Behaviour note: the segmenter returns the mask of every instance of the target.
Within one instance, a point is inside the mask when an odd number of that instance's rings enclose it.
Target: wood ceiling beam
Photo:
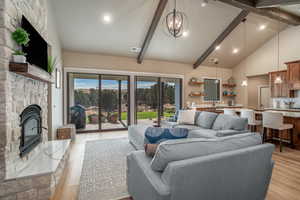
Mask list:
[[[169,0],[160,0],[160,1],[156,10],[150,26],[145,39],[143,43],[142,47],[137,59],[137,61],[140,65],[142,63],[146,52],[148,48],[154,34],[160,20],[165,9],[166,5],[168,1]]]
[[[272,19],[277,20],[290,25],[294,25],[295,26],[300,25],[300,17],[296,15],[290,13],[279,9],[280,8],[256,8],[256,5],[254,1],[250,0],[217,0],[219,1],[236,7],[240,8],[244,10],[248,10],[249,11]]]
[[[193,66],[194,68],[195,69],[201,65],[211,53],[215,50],[216,46],[220,45],[225,38],[244,20],[250,12],[248,10],[244,10],[240,12],[240,13],[227,27],[212,44],[201,56],[194,64]]]
[[[256,8],[261,8],[276,7],[290,5],[300,4],[300,0],[257,0],[256,3]]]

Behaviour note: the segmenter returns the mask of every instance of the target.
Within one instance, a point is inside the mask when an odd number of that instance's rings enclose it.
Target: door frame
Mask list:
[[[91,73],[81,72],[66,72],[66,83],[67,87],[65,88],[66,90],[66,102],[65,106],[66,112],[66,119],[68,124],[69,120],[70,95],[69,97],[70,91],[70,87],[69,83],[70,79],[69,78],[70,74],[87,74],[96,75],[98,78],[98,85],[99,89],[98,94],[98,129],[92,130],[84,130],[76,131],[77,134],[91,133],[98,132],[105,132],[114,131],[127,130],[128,128],[131,124],[131,117],[130,119],[131,113],[131,97],[130,89],[131,91],[130,82],[130,76],[128,75],[107,74],[105,74]],[[127,127],[122,128],[104,129],[102,129],[101,115],[102,111],[101,99],[102,83],[102,77],[103,75],[120,76],[128,77],[127,78],[127,89],[128,93],[127,97],[128,101],[127,123]],[[118,86],[120,90],[119,86],[120,82],[118,82]]]
[[[181,87],[181,101],[182,107],[185,99],[185,95],[184,94],[186,82],[185,81],[185,76],[181,74],[173,74],[161,73],[137,71],[114,70],[104,69],[109,67],[113,69],[113,66],[107,66],[102,68],[98,66],[99,67],[91,66],[79,67],[65,66],[63,72],[63,98],[63,102],[64,124],[68,124],[68,106],[67,108],[68,102],[68,84],[67,77],[68,79],[67,73],[71,72],[72,73],[86,73],[90,74],[117,75],[126,75],[130,76],[130,102],[131,106],[130,111],[131,115],[130,117],[131,123],[134,123],[135,94],[134,77],[137,76],[149,76],[171,78],[177,78],[181,79],[182,82]]]
[[[261,88],[269,88],[271,91],[271,87],[268,85],[259,85],[258,87],[257,85],[258,91],[258,107],[261,108]],[[270,97],[271,99],[271,94]]]
[[[164,108],[163,101],[164,94],[163,87],[162,87],[164,82],[161,80],[164,78],[175,78],[173,77],[163,77],[145,76],[134,76],[134,105],[135,103],[134,110],[134,124],[138,124],[137,115],[137,106],[136,101],[137,103],[137,97],[136,93],[137,89],[137,77],[148,77],[157,78],[157,83],[159,87],[158,92],[158,99],[157,118],[157,124],[156,126],[160,127],[161,123],[161,117],[163,117]],[[184,82],[183,78],[176,78],[179,79],[180,88],[180,92],[179,96],[180,100],[179,104],[179,108],[182,109],[183,101],[183,80]]]

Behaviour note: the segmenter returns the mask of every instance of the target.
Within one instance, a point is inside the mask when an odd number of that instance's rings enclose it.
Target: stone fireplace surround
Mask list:
[[[70,141],[48,141],[48,130],[42,130],[42,142],[25,156],[21,158],[19,149],[20,143],[21,129],[19,125],[20,121],[19,115],[27,106],[35,104],[40,106],[42,110],[42,126],[48,129],[48,110],[50,105],[48,101],[50,93],[51,83],[39,80],[35,80],[9,71],[9,63],[11,59],[12,51],[16,47],[10,36],[15,29],[19,20],[22,15],[26,17],[47,41],[47,24],[46,5],[45,0],[0,0],[0,199],[29,200],[44,200],[49,199],[54,192],[56,186],[60,179],[68,158]],[[47,77],[51,80],[50,74],[34,66],[30,66],[34,73],[38,74],[42,77]]]

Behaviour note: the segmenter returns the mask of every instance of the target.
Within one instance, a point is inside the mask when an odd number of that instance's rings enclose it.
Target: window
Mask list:
[[[220,101],[220,80],[218,79],[204,79],[204,92],[205,96],[204,97],[204,101]]]

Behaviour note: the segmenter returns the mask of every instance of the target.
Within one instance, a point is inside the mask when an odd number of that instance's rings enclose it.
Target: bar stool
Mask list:
[[[229,115],[237,116],[237,114],[235,110],[231,109],[224,109],[224,114]]]
[[[260,120],[256,120],[255,115],[255,114],[254,110],[248,109],[241,109],[240,117],[243,118],[247,118],[248,120],[248,124],[250,127],[251,132],[255,132],[257,131],[257,127],[262,125],[262,121]]]
[[[279,132],[279,138],[274,138],[272,134],[272,140],[279,140],[280,146],[280,152],[282,152],[282,141],[283,143],[282,135],[284,131],[288,131],[288,132],[290,135],[290,141],[288,142],[293,148],[293,124],[284,124],[283,121],[283,114],[281,113],[267,112],[263,112],[263,135],[264,139],[262,140],[266,141],[267,137],[267,129],[276,130]]]

